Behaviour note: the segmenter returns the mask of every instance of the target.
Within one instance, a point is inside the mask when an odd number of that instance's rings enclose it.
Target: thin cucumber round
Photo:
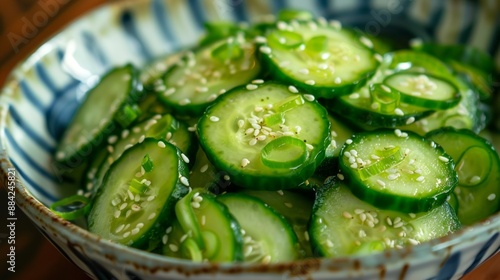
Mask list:
[[[349,182],[349,186],[354,194],[363,200],[383,209],[390,209],[408,213],[425,212],[442,204],[453,190],[457,183],[457,175],[454,169],[454,161],[441,147],[412,132],[402,132],[398,130],[378,130],[373,132],[358,133],[352,136],[350,140],[345,143],[340,153],[340,167]]]
[[[461,222],[465,225],[469,225],[488,217],[500,209],[500,161],[498,153],[490,143],[483,138],[468,130],[458,130],[451,128],[445,128],[428,133],[427,137],[442,146],[446,152],[456,161],[455,170],[458,175],[458,184],[454,191],[458,204],[458,216]]]
[[[138,78],[138,74],[136,70],[130,63],[122,67],[116,68],[108,72],[100,81],[97,85],[88,92],[82,104],[79,108],[68,127],[65,131],[56,149],[55,156],[56,160],[63,163],[67,163],[81,160],[88,157],[94,151],[96,151],[99,146],[107,136],[120,129],[124,124],[128,124],[137,118],[139,115],[129,115],[127,109],[142,96],[142,86]]]
[[[188,52],[182,60],[174,67],[167,71],[163,78],[163,85],[155,85],[160,100],[180,114],[201,115],[207,106],[212,103],[221,95],[235,87],[249,82],[255,78],[260,72],[260,64],[255,55],[255,45],[247,40],[241,35],[220,40],[199,49],[193,52]]]
[[[383,210],[357,198],[343,182],[337,180],[334,185],[320,190],[317,194],[310,223],[309,230],[312,246],[316,249],[315,253],[320,256],[331,257],[338,257],[350,255],[364,255],[393,248],[402,248],[406,246],[416,245],[434,238],[441,237],[460,229],[461,225],[453,209],[446,202],[427,212],[417,213],[406,213],[394,210]]]
[[[273,78],[304,89],[317,97],[330,98],[351,93],[358,88],[364,85],[369,78],[373,76],[379,64],[380,55],[374,53],[372,43],[368,38],[361,36],[350,30],[337,26],[331,26],[322,21],[309,21],[278,22],[275,29],[267,32],[264,43],[258,48]]]
[[[311,176],[324,157],[325,148],[329,142],[329,125],[326,110],[314,100],[310,101],[304,101],[311,95],[301,95],[295,87],[289,87],[277,83],[270,82],[263,84],[250,84],[246,86],[237,88],[224,95],[212,106],[207,109],[197,125],[200,143],[208,158],[217,169],[227,172],[232,182],[241,187],[261,189],[272,189],[276,190],[294,188]],[[268,147],[275,141],[281,142],[272,148]],[[301,162],[296,161],[297,156],[306,157]],[[287,153],[288,147],[296,153]],[[286,167],[279,167],[280,163],[284,163]]]
[[[292,228],[285,218],[280,215],[274,210],[258,199],[247,195],[230,193],[219,196],[217,199],[226,205],[231,213],[238,221],[243,231],[244,250],[244,262],[263,263],[272,263],[297,260],[298,254],[298,243],[297,238]]]
[[[141,143],[134,146],[123,153],[122,157],[112,164],[104,179],[102,186],[97,192],[93,200],[92,208],[87,219],[89,230],[106,239],[133,247],[151,250],[158,245],[165,230],[174,215],[174,207],[178,200],[188,193],[188,169],[186,164],[182,159],[180,150],[171,144],[163,140],[148,138]],[[144,170],[144,157],[149,159],[148,171]],[[171,174],[169,177],[164,174]]]

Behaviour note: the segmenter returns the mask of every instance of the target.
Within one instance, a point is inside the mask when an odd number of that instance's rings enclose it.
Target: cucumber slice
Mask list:
[[[311,176],[316,168],[323,159],[325,148],[329,142],[329,124],[325,109],[315,101],[306,101],[294,107],[283,112],[276,112],[279,104],[287,104],[288,99],[302,98],[295,87],[287,87],[277,83],[270,82],[260,85],[250,84],[245,87],[239,87],[224,95],[213,106],[209,107],[200,119],[197,127],[201,146],[210,160],[217,169],[227,172],[232,182],[241,187],[261,189],[272,189],[276,190],[294,188]],[[267,159],[286,163],[294,159],[287,159],[286,150],[287,145],[293,148],[299,153],[305,153],[307,159],[291,167],[274,167]],[[266,155],[266,160],[262,161],[262,151],[268,144],[286,137],[293,138],[304,143],[305,148],[287,141],[282,146],[274,148],[274,152]],[[278,115],[280,122],[270,126],[265,122],[272,116]],[[286,157],[280,157],[280,153],[285,153]],[[304,100],[313,96],[305,95]]]
[[[165,140],[178,147],[183,153],[182,157],[185,162],[189,164],[191,159],[194,155],[197,146],[195,142],[195,135],[187,130],[186,125],[178,121],[167,113],[166,115],[155,115],[131,128],[123,130],[120,134],[108,137],[107,141],[109,145],[107,147],[108,154],[99,166],[91,183],[88,187],[92,188],[100,186],[105,175],[112,163],[118,159],[124,151],[130,148],[134,145],[141,142],[146,138],[154,138],[160,140]]]
[[[280,190],[276,191],[248,190],[243,190],[242,193],[258,198],[275,210],[285,218],[292,227],[298,239],[300,246],[299,255],[300,259],[304,258],[313,257],[311,245],[310,246],[309,234],[307,228],[311,215],[314,197],[303,194]]]
[[[108,136],[122,127],[122,124],[127,124],[133,121],[138,115],[133,116],[126,114],[126,109],[139,100],[142,95],[142,86],[139,81],[137,72],[130,63],[125,66],[113,69],[103,76],[99,83],[87,93],[85,99],[73,118],[70,124],[65,131],[56,149],[55,158],[58,162],[64,163],[79,162],[91,155],[103,141]]]
[[[312,245],[318,251],[314,251],[320,256],[331,257],[338,257],[350,255],[364,255],[392,248],[402,248],[424,242],[434,238],[441,237],[459,229],[461,225],[450,205],[446,202],[428,212],[424,212],[416,214],[389,210],[382,210],[370,204],[359,199],[351,193],[349,189],[344,183],[337,180],[335,185],[330,187],[321,189],[317,194],[309,229]]]
[[[253,197],[242,194],[231,194],[220,195],[217,199],[226,205],[231,213],[239,223],[243,231],[244,249],[244,261],[255,263],[273,263],[296,260],[298,256],[298,243],[297,238],[292,228],[288,222],[271,208],[258,199]]]
[[[200,189],[195,189],[179,201],[176,206],[176,215],[178,223],[177,230],[167,229],[163,238],[163,252],[165,255],[190,259],[196,261],[201,261],[200,256],[204,261],[221,262],[226,262],[239,261],[243,260],[243,240],[240,227],[225,205],[216,200],[215,196]],[[183,232],[182,236],[179,232]]]
[[[358,35],[354,32],[336,25],[330,26],[324,21],[309,21],[295,21],[288,23],[282,21],[278,22],[275,29],[268,32],[266,36],[266,42],[258,48],[270,70],[271,76],[276,79],[301,88],[317,97],[331,98],[350,93],[364,85],[369,78],[373,76],[379,64],[378,58],[382,58],[373,52],[373,45],[369,39]]]
[[[454,191],[458,201],[458,216],[461,222],[465,225],[469,225],[482,220],[497,212],[500,208],[500,160],[497,152],[491,144],[483,138],[468,130],[458,130],[451,128],[445,128],[428,133],[427,137],[442,146],[445,150],[456,162],[455,169],[458,175],[458,184]]]
[[[174,207],[178,200],[188,193],[187,182],[188,171],[187,166],[182,159],[180,150],[166,141],[147,138],[141,143],[136,145],[124,152],[120,158],[112,164],[104,179],[102,186],[97,192],[93,200],[93,205],[87,220],[89,230],[103,238],[129,246],[150,250],[158,245],[165,230],[174,215]],[[149,172],[141,173],[141,161],[148,154],[153,164],[153,169]],[[172,176],[164,176],[168,173]]]
[[[349,186],[354,194],[363,200],[383,209],[390,209],[408,213],[414,213],[427,211],[442,204],[453,190],[457,183],[457,175],[454,169],[454,163],[451,157],[446,154],[442,148],[418,135],[410,132],[402,132],[398,130],[379,130],[372,132],[358,133],[352,136],[351,140],[346,142],[340,153],[340,167],[346,177],[350,181]]]
[[[396,73],[385,78],[384,83],[388,88],[382,88],[388,91],[395,90],[400,94],[401,101],[406,103],[431,109],[448,109],[458,104],[461,97],[457,88],[448,81],[428,74],[403,72],[404,73]]]
[[[184,58],[163,77],[163,85],[156,86],[159,99],[174,110],[181,114],[201,115],[207,106],[211,104],[219,96],[237,86],[248,83],[256,77],[260,72],[260,64],[257,60],[255,54],[255,45],[246,40],[242,35],[221,40],[199,49],[194,52],[188,52]]]

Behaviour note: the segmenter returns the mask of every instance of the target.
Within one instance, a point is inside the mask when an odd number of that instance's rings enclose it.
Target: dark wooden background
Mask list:
[[[87,11],[112,0],[0,0],[0,87],[11,69],[21,60],[25,58],[43,42],[74,19]],[[81,270],[63,257],[34,227],[26,216],[18,209],[16,213],[18,220],[16,230],[16,273],[8,272],[5,263],[8,245],[6,241],[6,229],[3,224],[6,219],[6,212],[2,209],[0,213],[0,279],[69,279],[76,280],[90,279]],[[488,261],[464,279],[469,280],[491,280],[500,279],[500,254]],[[7,199],[4,188],[0,188],[0,205],[7,205]],[[29,24],[25,22],[36,23],[32,29],[26,29]]]

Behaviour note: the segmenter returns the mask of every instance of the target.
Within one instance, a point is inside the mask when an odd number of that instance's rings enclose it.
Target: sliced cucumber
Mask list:
[[[194,189],[177,203],[176,208],[176,215],[180,228],[175,231],[172,230],[172,235],[169,235],[171,229],[167,229],[165,236],[163,238],[164,247],[163,251],[165,255],[170,255],[179,257],[178,251],[181,250],[181,257],[198,261],[202,260],[216,262],[224,262],[241,261],[243,258],[243,241],[240,227],[225,205],[217,201],[213,195],[201,189]],[[177,232],[180,231],[184,233],[181,237]]]
[[[379,130],[372,132],[358,133],[352,136],[350,141],[346,141],[340,153],[340,167],[349,182],[349,186],[354,194],[363,200],[383,209],[390,209],[408,213],[424,212],[441,205],[453,190],[457,183],[457,175],[454,169],[454,163],[452,158],[446,154],[442,148],[418,135],[410,132],[402,132],[398,130]]]
[[[330,98],[350,93],[364,85],[369,78],[374,74],[379,63],[376,57],[380,55],[374,53],[371,41],[365,37],[357,35],[352,31],[336,26],[329,26],[323,21],[316,22],[312,20],[292,23],[278,22],[276,29],[268,32],[265,43],[258,48],[270,70],[271,76],[286,83],[297,86],[318,97]]]
[[[99,187],[105,175],[112,163],[118,159],[124,151],[130,148],[134,145],[141,142],[146,138],[154,138],[160,140],[165,140],[178,147],[183,153],[182,158],[189,166],[190,158],[193,158],[195,150],[197,146],[194,134],[188,131],[186,125],[178,121],[167,113],[166,115],[155,115],[131,128],[123,130],[120,134],[108,137],[107,156],[100,164],[91,183],[93,187]]]
[[[163,140],[148,138],[141,143],[134,146],[123,153],[122,157],[112,164],[104,179],[102,187],[96,192],[92,208],[87,219],[89,230],[103,238],[129,246],[151,250],[158,245],[165,230],[174,215],[174,207],[178,200],[188,192],[188,172],[187,165],[182,159],[180,150],[171,144]],[[152,169],[142,174],[143,160],[147,156],[152,164]]]
[[[285,217],[292,227],[298,239],[300,246],[299,254],[300,258],[307,258],[313,256],[308,233],[307,228],[311,215],[314,198],[304,194],[281,190],[275,191],[249,190],[243,190],[242,193],[258,198],[275,210],[284,217]]]
[[[448,81],[428,74],[404,72],[400,72],[389,76],[385,78],[384,83],[388,88],[382,88],[388,91],[396,90],[399,95],[402,102],[431,109],[448,109],[458,104],[461,97],[457,88],[453,84]]]
[[[458,175],[458,184],[454,191],[458,202],[458,216],[461,222],[465,225],[469,225],[486,218],[500,209],[500,160],[497,152],[491,144],[483,138],[468,130],[458,130],[451,128],[444,128],[429,133],[427,137],[441,145],[445,150],[456,162],[455,169]]]
[[[257,60],[255,54],[255,45],[247,40],[242,36],[230,37],[213,43],[194,52],[188,52],[181,62],[166,73],[163,79],[163,85],[158,85],[155,87],[158,92],[158,96],[165,104],[181,114],[201,115],[207,106],[211,104],[219,96],[237,86],[248,83],[256,77],[260,72],[260,64]]]
[[[257,198],[242,194],[231,194],[220,195],[217,199],[226,205],[231,213],[238,221],[243,231],[244,251],[244,261],[256,263],[272,263],[297,260],[298,254],[298,243],[297,238],[290,224],[280,215]]]
[[[275,83],[269,82],[262,85],[249,84],[245,87],[239,87],[224,95],[213,106],[209,107],[200,119],[197,127],[201,146],[210,160],[217,169],[227,172],[232,182],[242,187],[274,190],[294,188],[311,176],[316,168],[323,159],[326,146],[330,143],[329,136],[329,125],[326,110],[315,101],[303,101],[311,96],[302,97],[294,86],[290,87]]]
[[[63,163],[80,162],[92,154],[96,150],[106,137],[120,129],[123,125],[127,125],[136,119],[138,115],[128,114],[130,108],[142,95],[142,86],[139,81],[137,71],[130,63],[125,66],[113,69],[103,76],[99,83],[87,93],[85,99],[73,118],[70,124],[65,131],[56,149],[55,156],[56,160]]]
[[[337,180],[335,185],[328,188],[324,188],[318,192],[314,207],[309,229],[312,245],[316,249],[315,253],[320,256],[331,257],[338,257],[350,255],[364,255],[392,248],[401,248],[421,243],[431,239],[441,237],[459,229],[461,225],[450,205],[446,202],[430,211],[416,214],[389,210],[381,210],[359,199],[351,193],[348,187],[342,182]]]

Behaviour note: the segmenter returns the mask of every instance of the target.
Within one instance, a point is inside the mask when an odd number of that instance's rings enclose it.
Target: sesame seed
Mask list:
[[[358,164],[356,163],[352,163],[350,166],[351,168],[356,169],[358,168]]]
[[[361,43],[370,48],[373,48],[374,47],[372,41],[367,38],[363,36],[361,37],[360,38]]]
[[[265,43],[267,42],[267,38],[262,36],[257,36],[254,38],[255,42],[260,43]]]
[[[382,62],[383,61],[383,57],[379,54],[378,53],[374,55],[374,57],[377,61]]]
[[[121,224],[116,228],[115,233],[119,233],[120,232],[124,229],[125,225],[123,224]]]
[[[313,95],[309,94],[303,94],[304,99],[306,99],[306,100],[311,102],[315,100],[315,97]]]
[[[481,177],[476,175],[474,177],[473,175],[469,181],[470,184],[476,184],[480,182],[481,181]]]
[[[254,90],[258,88],[258,86],[254,84],[247,84],[246,87],[247,90]]]
[[[145,137],[145,135],[143,135],[139,138],[138,143],[142,143],[144,141]]]
[[[219,117],[215,116],[212,116],[208,119],[210,119],[210,121],[214,122],[218,122],[220,120]]]
[[[414,239],[410,238],[407,240],[413,245],[418,245],[420,242]]]
[[[174,244],[169,244],[169,249],[173,252],[177,252],[178,250],[178,246]]]
[[[191,103],[191,100],[187,98],[180,100],[178,104],[182,106],[186,105]]]
[[[127,129],[126,129],[121,132],[121,136],[122,138],[126,138],[129,134],[129,130]]]
[[[343,174],[339,173],[337,174],[337,178],[341,179],[339,180],[344,180],[345,178]]]
[[[299,92],[297,88],[295,87],[296,86],[290,85],[288,88],[289,91],[293,93],[298,93]]]
[[[134,203],[131,207],[132,210],[137,212],[137,211],[141,210],[141,207],[139,205],[135,204]]]
[[[394,228],[399,228],[403,226],[403,222],[397,222],[399,223],[394,223],[394,227],[393,225]]]
[[[277,193],[282,196],[284,195],[284,192],[282,190],[278,190]]]
[[[395,114],[400,116],[404,116],[404,113],[400,108],[396,108],[394,111]]]
[[[224,180],[229,181],[230,180],[230,176],[229,175],[225,175],[223,176]]]
[[[443,156],[439,156],[439,160],[443,162],[448,163],[449,162],[449,158]]]
[[[421,182],[422,182],[426,179],[425,178],[424,176],[419,176],[416,180],[416,181]]]
[[[253,138],[249,141],[248,145],[249,144],[250,146],[254,146],[257,142],[257,139]]]
[[[137,234],[140,230],[139,228],[135,228],[131,230],[131,234],[133,235]]]
[[[181,176],[180,179],[180,181],[183,185],[188,186],[189,186],[189,182],[187,178],[183,176]]]
[[[169,96],[173,94],[174,92],[175,94],[176,88],[172,87],[173,88],[170,88],[164,91],[163,94],[165,96]]]
[[[183,160],[185,163],[189,163],[191,161],[189,159],[185,154],[181,153],[181,156]]]
[[[308,143],[306,143],[306,148],[309,150],[313,150],[314,148],[314,146]]]
[[[407,125],[411,124],[415,122],[415,118],[413,117],[411,117],[407,119],[406,123]]]
[[[348,144],[352,144],[353,142],[353,140],[351,139],[347,139],[346,142]]]
[[[168,240],[168,235],[164,234],[166,235],[163,235],[162,240],[162,242],[165,246],[167,244]]]
[[[366,232],[363,230],[359,230],[358,235],[361,239],[362,238],[366,237]]]
[[[306,79],[305,84],[310,85],[315,85],[316,82],[315,81],[310,79],[311,80],[307,80]]]
[[[271,54],[272,51],[270,47],[266,46],[261,46],[259,49],[262,53],[267,54]]]
[[[195,202],[191,202],[191,206],[194,208],[199,208],[201,206],[199,202],[193,201]]]
[[[128,231],[124,233],[123,236],[124,238],[128,238],[126,237],[130,236],[130,231]]]
[[[155,215],[156,217],[156,212],[152,212],[148,217],[148,220],[150,220],[154,219]]]
[[[351,99],[359,99],[360,97],[359,93],[352,93],[354,94],[350,94],[349,97]]]
[[[496,198],[496,194],[494,193],[490,193],[492,194],[488,195],[487,199],[488,201],[492,201]]]
[[[349,212],[345,211],[342,213],[342,214],[344,218],[350,219],[354,218],[353,217]]]
[[[412,218],[415,218],[416,216],[416,214],[412,213],[407,214]]]
[[[114,213],[114,217],[117,218],[119,218],[120,214],[121,216],[121,211],[120,210],[116,210]]]
[[[340,84],[342,81],[343,80],[339,77],[336,77],[334,80],[335,84]]]
[[[300,74],[304,74],[305,75],[309,74],[309,70],[306,68],[301,68],[303,69],[299,69],[298,71]]]

